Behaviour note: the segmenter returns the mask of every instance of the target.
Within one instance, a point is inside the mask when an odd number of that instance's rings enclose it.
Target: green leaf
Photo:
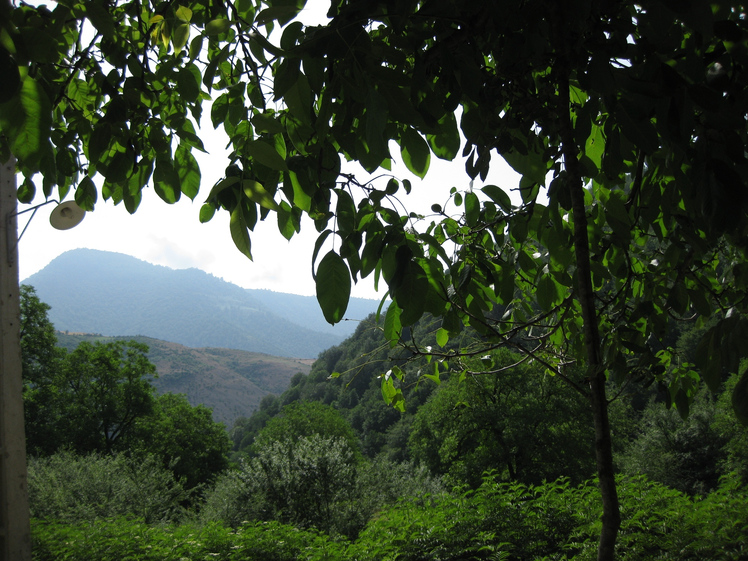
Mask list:
[[[259,163],[268,167],[271,169],[281,171],[287,171],[286,162],[273,146],[261,140],[248,141],[245,147],[247,155]]]
[[[252,116],[251,121],[258,133],[281,134],[285,129],[274,113],[256,113]]]
[[[439,132],[435,134],[427,135],[427,140],[430,147],[433,152],[438,158],[449,161],[454,160],[458,153],[460,148],[461,140],[454,112],[448,112],[439,120]]]
[[[418,132],[408,126],[401,135],[400,142],[402,158],[407,168],[418,177],[424,178],[428,170],[430,163],[430,151],[428,145]]]
[[[194,200],[198,193],[201,181],[201,174],[198,163],[187,146],[180,144],[175,153],[175,161],[177,165],[177,173],[181,192],[192,200]]]
[[[231,22],[226,19],[215,19],[208,22],[205,27],[205,31],[207,35],[212,36],[220,34],[227,31],[231,26]]]
[[[210,221],[213,217],[217,208],[212,204],[208,203],[204,203],[200,208],[199,217],[199,221],[202,223],[206,223]]]
[[[202,49],[203,37],[204,36],[200,35],[195,37],[190,44],[189,53],[189,61],[191,62],[195,60],[199,56]]]
[[[436,333],[436,340],[437,344],[441,347],[445,347],[449,340],[449,332],[443,328],[439,328]]]
[[[115,34],[115,23],[110,12],[105,6],[103,2],[94,0],[90,0],[85,3],[87,16],[95,28],[107,39],[112,39]]]
[[[326,320],[331,324],[337,323],[343,318],[349,301],[351,288],[351,280],[349,271],[343,259],[335,251],[330,251],[324,256],[319,265],[316,274],[316,290],[317,298]]]
[[[36,192],[36,188],[34,182],[29,178],[25,178],[21,185],[18,187],[17,194],[17,198],[19,203],[26,204],[30,204],[33,200],[35,196]]]
[[[276,210],[278,226],[280,233],[289,241],[294,235],[300,231],[300,212],[296,209],[292,208],[286,201],[282,201]]]
[[[177,172],[174,168],[172,160],[167,157],[157,158],[155,169],[153,174],[154,184],[154,189],[161,199],[170,204],[177,202],[181,195],[180,178]]]
[[[9,141],[11,150],[19,162],[21,168],[25,168],[32,172],[38,171],[42,156],[49,145],[49,139],[52,122],[52,109],[51,104],[43,88],[34,80],[27,75],[22,81],[20,90],[17,95],[5,103],[0,104],[0,129],[2,133]]]
[[[337,197],[336,214],[338,225],[338,229],[341,236],[345,236],[352,232],[355,228],[355,223],[356,213],[355,204],[350,194],[346,190],[338,189],[335,192]]]
[[[482,192],[501,207],[504,212],[511,212],[512,208],[511,200],[508,194],[502,189],[494,185],[486,185],[481,188]]]
[[[544,185],[546,175],[548,170],[547,166],[548,164],[547,160],[541,152],[529,147],[526,154],[513,150],[502,153],[503,157],[516,172],[522,175],[524,180],[530,184]]]
[[[441,381],[439,373],[439,369],[438,362],[434,362],[432,366],[433,372],[432,374],[424,374],[424,377],[433,381],[436,385],[440,385]]]
[[[171,37],[172,44],[175,52],[181,51],[187,43],[189,39],[190,31],[190,25],[187,23],[183,23],[178,25],[172,30]]]
[[[253,201],[261,206],[270,210],[277,210],[278,206],[271,194],[266,191],[262,184],[256,181],[247,179],[242,181],[242,187],[246,196]]]
[[[471,191],[465,194],[465,209],[467,225],[472,228],[478,225],[480,214],[480,202],[476,194]]]
[[[230,231],[232,239],[239,251],[252,260],[251,249],[251,243],[246,221],[243,212],[243,205],[238,203],[231,213],[230,222]]]
[[[309,211],[311,208],[312,197],[305,191],[300,182],[299,177],[295,172],[289,172],[284,175],[284,192],[287,192],[287,185],[290,184],[290,190],[293,196],[292,200],[293,206],[304,211]],[[300,173],[306,173],[305,169]]]
[[[396,300],[401,310],[400,315],[400,320],[401,324],[406,326],[415,324],[422,316],[426,309],[426,304],[431,288],[427,278],[423,269],[420,265],[412,262],[407,262],[400,281],[393,290],[393,299]]]
[[[95,184],[90,177],[86,176],[81,181],[75,191],[74,195],[74,199],[77,205],[85,211],[94,211],[94,206],[97,200],[98,194]]]
[[[193,13],[191,9],[185,6],[180,6],[175,10],[175,14],[178,19],[186,23],[190,22]]]
[[[402,330],[402,325],[400,319],[401,310],[396,302],[392,301],[387,308],[383,330],[385,338],[389,341],[390,347],[394,347],[399,340]]]
[[[200,82],[199,71],[194,65],[190,64],[179,71],[176,82],[179,89],[179,95],[188,101],[193,102],[197,100],[200,94]],[[175,49],[178,49],[182,47],[177,48],[175,44]]]
[[[548,311],[562,299],[562,287],[555,281],[551,275],[545,274],[540,277],[537,284],[537,298],[539,304],[544,311]]]

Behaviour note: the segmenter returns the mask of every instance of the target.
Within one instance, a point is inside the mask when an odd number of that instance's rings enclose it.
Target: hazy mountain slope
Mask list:
[[[287,388],[292,377],[299,372],[306,374],[310,371],[311,362],[231,349],[205,348],[191,348],[181,345],[147,337],[104,337],[92,335],[57,333],[59,346],[72,350],[82,341],[136,340],[147,345],[150,349],[149,358],[157,368],[158,378],[153,382],[159,392],[185,393],[193,405],[202,404],[212,408],[214,419],[230,427],[236,418],[249,415],[256,409],[263,397],[269,394],[280,394]]]
[[[40,299],[52,306],[48,316],[58,330],[101,334],[110,336],[141,335],[178,343],[192,347],[224,347],[287,357],[314,358],[323,350],[340,342],[355,328],[355,322],[343,322],[332,331],[316,320],[312,321],[311,304],[317,306],[316,299],[257,290],[249,291],[196,269],[176,270],[151,264],[123,254],[86,249],[75,249],[59,256],[46,267],[22,282],[34,286]],[[372,300],[354,300],[350,312],[362,316],[376,309],[377,302]]]

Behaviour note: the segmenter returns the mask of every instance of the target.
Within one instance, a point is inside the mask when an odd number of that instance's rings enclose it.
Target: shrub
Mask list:
[[[28,467],[29,499],[31,516],[40,519],[74,522],[91,521],[106,517],[131,516],[147,523],[178,519],[182,513],[180,505],[188,496],[179,482],[175,481],[172,472],[162,466],[160,461],[151,455],[137,460],[123,456],[103,456],[96,454],[81,456],[66,451],[44,458],[30,459]]]
[[[344,514],[337,508],[339,504],[347,502],[353,497],[356,480],[355,454],[344,438],[338,437],[327,438],[315,434],[294,441],[290,439],[269,443],[257,450],[257,455],[241,464],[240,471],[227,473],[220,478],[212,492],[208,493],[202,515],[204,521],[223,521],[233,526],[244,520],[276,520],[305,528],[314,527],[327,532],[338,532],[345,523]]]
[[[168,526],[154,526],[128,519],[97,520],[92,524],[71,524],[33,520],[32,526],[33,554],[35,561],[55,561],[62,559],[69,561],[180,561],[185,560],[240,561],[344,561],[345,542],[334,541],[314,531],[305,531],[273,522],[245,524],[234,530],[219,524]]]

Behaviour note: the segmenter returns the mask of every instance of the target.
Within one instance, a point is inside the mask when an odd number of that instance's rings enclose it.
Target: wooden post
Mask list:
[[[22,373],[20,343],[20,314],[17,224],[16,214],[17,205],[15,160],[12,156],[9,161],[0,167],[0,559],[7,561],[31,561],[31,546],[27,478],[25,436],[22,392]]]

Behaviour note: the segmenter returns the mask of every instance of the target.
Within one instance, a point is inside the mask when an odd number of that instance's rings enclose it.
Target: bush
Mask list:
[[[88,561],[214,559],[220,561],[348,561],[415,561],[480,559],[533,560],[545,559],[585,561],[595,559],[599,532],[599,492],[594,480],[574,488],[564,480],[535,486],[501,483],[489,476],[478,490],[401,501],[380,510],[354,542],[331,538],[313,529],[302,530],[276,522],[245,522],[232,529],[217,523],[178,526],[150,525],[129,519],[97,520],[91,524],[33,520],[32,529],[35,560],[41,560]],[[616,550],[619,561],[720,559],[726,561],[738,561],[748,559],[748,494],[735,474],[721,480],[720,487],[703,499],[695,499],[641,476],[618,478],[623,521]]]
[[[128,458],[123,455],[103,456],[96,454],[78,456],[66,450],[45,458],[30,459],[28,466],[29,500],[31,516],[38,519],[53,520],[75,523],[109,517],[131,516],[147,523],[178,519],[182,513],[180,503],[189,497],[180,484],[174,480],[172,472],[162,466],[160,461],[151,455],[137,460]]]
[[[712,395],[702,391],[695,400],[689,417],[684,421],[675,408],[668,409],[661,403],[652,400],[644,411],[640,423],[640,434],[618,458],[622,471],[630,475],[644,474],[650,479],[691,495],[705,495],[719,485],[720,468],[725,456],[723,447],[728,440],[713,427],[716,410]]]
[[[259,456],[243,463],[241,469],[225,473],[207,495],[199,518],[204,522],[222,522],[232,527],[237,527],[246,520],[278,520],[304,527],[310,527],[355,538],[375,513],[404,496],[422,500],[429,496],[445,493],[440,479],[432,476],[425,467],[409,463],[393,463],[383,458],[360,464],[351,464],[351,454],[342,439],[325,439],[315,436],[309,439],[301,439],[294,445],[288,441],[264,448]]]
[[[70,524],[32,520],[33,558],[37,561],[120,561],[136,559],[140,561],[174,561],[206,559],[213,561],[340,561],[345,560],[345,543],[334,541],[314,531],[304,531],[277,523],[257,523],[245,524],[234,530],[218,524],[211,524],[200,527],[192,525],[170,526],[153,526],[127,519],[115,519],[86,524]]]
[[[241,464],[240,470],[226,474],[219,479],[212,492],[208,493],[202,515],[204,521],[223,521],[233,526],[244,520],[276,520],[303,528],[314,527],[327,532],[339,532],[346,522],[338,506],[352,499],[356,481],[355,452],[342,437],[325,438],[316,434],[293,441],[289,439],[267,444],[257,450],[257,455]]]

